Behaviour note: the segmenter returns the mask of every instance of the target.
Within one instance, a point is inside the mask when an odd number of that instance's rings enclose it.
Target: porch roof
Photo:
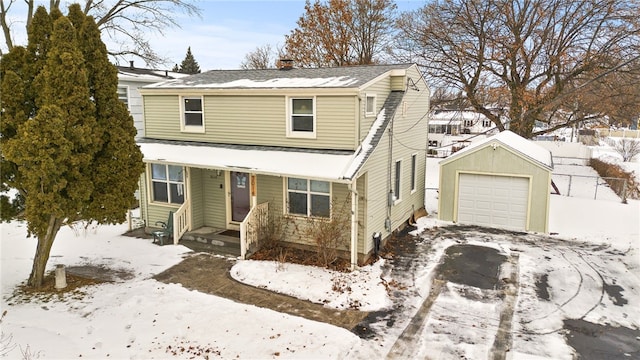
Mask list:
[[[267,175],[309,178],[328,180],[336,182],[348,182],[353,175],[350,170],[355,155],[353,151],[298,149],[278,147],[235,145],[195,142],[159,140],[144,138],[138,140],[145,162],[162,163],[217,170],[241,171]]]

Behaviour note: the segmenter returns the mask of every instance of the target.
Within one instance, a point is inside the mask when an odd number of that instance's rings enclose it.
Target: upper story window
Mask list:
[[[200,132],[204,132],[204,120],[203,101],[202,97],[182,97],[182,130],[185,131]]]
[[[373,116],[375,115],[376,107],[376,96],[372,95],[368,95],[366,96],[365,107],[365,115],[368,116]]]
[[[473,120],[464,120],[464,126],[467,127],[472,127],[474,123]]]
[[[287,178],[287,190],[288,214],[307,216],[320,217],[330,217],[330,183],[325,181],[321,181],[297,178]]]
[[[491,127],[492,123],[492,121],[488,119],[483,119],[482,124],[483,127]]]
[[[117,87],[118,99],[121,101],[129,108],[128,87],[126,86],[119,86]]]
[[[315,98],[311,97],[312,98],[289,98],[289,115],[287,127],[287,136],[296,137],[315,138],[316,134],[315,103]]]
[[[151,164],[151,175],[152,201],[155,202],[171,204],[180,204],[184,203],[184,168],[180,166],[160,164]]]

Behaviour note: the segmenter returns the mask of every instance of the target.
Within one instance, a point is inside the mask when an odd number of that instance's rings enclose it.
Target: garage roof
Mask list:
[[[480,141],[474,142],[440,162],[440,164],[447,163],[466,155],[478,149],[488,146],[492,143],[499,143],[526,158],[542,166],[552,170],[553,166],[552,156],[550,151],[538,145],[534,142],[526,139],[508,130],[504,131]]]

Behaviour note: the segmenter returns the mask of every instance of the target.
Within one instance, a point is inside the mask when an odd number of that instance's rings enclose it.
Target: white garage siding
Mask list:
[[[519,177],[462,173],[459,175],[458,195],[457,218],[458,223],[474,224],[491,227],[495,227],[512,230],[527,230],[527,213],[529,197],[529,177]]]

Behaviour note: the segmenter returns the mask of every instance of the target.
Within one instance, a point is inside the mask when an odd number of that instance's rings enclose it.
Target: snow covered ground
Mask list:
[[[563,318],[582,318],[594,323],[640,328],[640,223],[640,202],[632,199],[627,205],[611,199],[552,196],[550,223],[551,237],[532,234],[521,236],[473,231],[457,233],[431,216],[420,220],[418,233],[423,233],[410,271],[394,268],[391,261],[382,261],[351,274],[338,274],[314,267],[253,261],[238,261],[231,271],[233,277],[260,287],[344,309],[357,300],[365,311],[394,311],[371,326],[376,335],[365,340],[344,329],[185,289],[181,285],[160,283],[150,277],[179,262],[190,250],[182,246],[156,246],[146,240],[121,236],[126,226],[102,226],[85,230],[62,229],[52,249],[49,267],[91,264],[131,275],[125,280],[84,287],[72,296],[24,299],[12,297],[16,287],[29,276],[36,240],[26,238],[26,226],[18,221],[1,225],[1,311],[7,311],[1,323],[2,335],[0,353],[9,358],[22,358],[24,353],[41,359],[253,358],[302,358],[365,359],[385,357],[429,293],[436,265],[447,247],[460,243],[492,247],[509,256],[518,254],[519,287],[513,322],[513,358],[569,359],[574,355],[561,330]],[[451,283],[438,295],[411,356],[422,358],[485,358],[494,341],[502,301],[492,293]],[[605,286],[620,286],[626,305],[621,306],[605,290]],[[535,293],[540,281],[546,273],[550,300],[543,300]],[[437,182],[437,160],[429,159],[427,187]],[[437,191],[427,191],[426,208],[432,215],[437,208]],[[350,285],[349,293],[332,291],[335,283]],[[384,284],[395,284],[394,291],[386,292]],[[477,293],[477,301],[460,294]]]

